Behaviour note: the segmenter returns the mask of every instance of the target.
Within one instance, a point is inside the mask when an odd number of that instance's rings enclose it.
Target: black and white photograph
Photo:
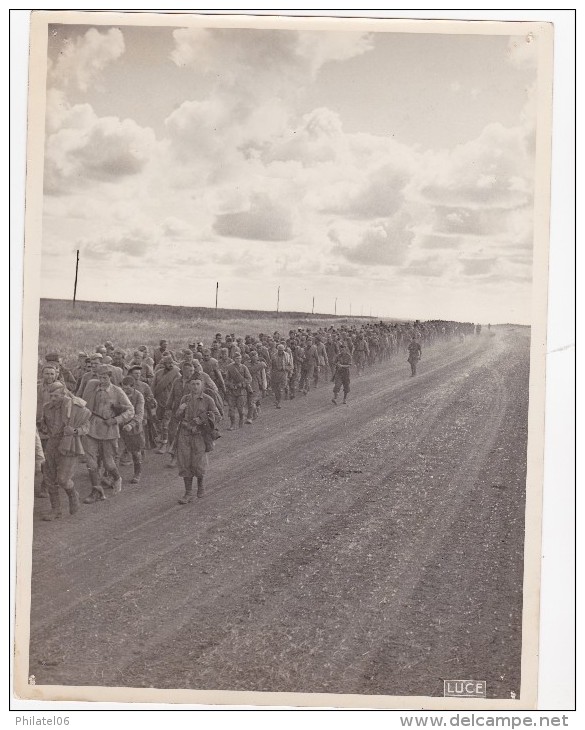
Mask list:
[[[223,704],[449,709],[533,709],[536,705],[543,456],[553,29],[550,23],[259,17],[160,13],[32,12],[24,270],[24,323],[19,501],[16,692],[29,699],[155,701]]]

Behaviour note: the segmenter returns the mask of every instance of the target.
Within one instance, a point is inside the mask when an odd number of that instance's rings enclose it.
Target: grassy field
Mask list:
[[[191,341],[202,341],[207,344],[212,340],[217,332],[243,336],[247,334],[272,333],[277,330],[284,335],[293,328],[327,326],[370,321],[368,317],[336,317],[332,315],[311,314],[295,312],[282,312],[276,317],[276,313],[248,310],[218,310],[175,306],[93,302],[79,301],[74,310],[70,301],[62,300],[42,299],[40,303],[39,346],[39,357],[43,359],[44,355],[52,351],[58,351],[68,360],[75,360],[79,351],[95,351],[96,346],[108,340],[128,351],[144,344],[152,351],[163,337],[167,339],[172,350],[184,349]]]

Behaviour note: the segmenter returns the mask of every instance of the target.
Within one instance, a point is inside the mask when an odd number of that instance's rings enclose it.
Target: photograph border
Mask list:
[[[32,493],[22,485],[32,484],[34,430],[25,424],[34,423],[35,393],[29,388],[23,388],[21,432],[19,509],[18,514],[18,574],[16,624],[15,689],[19,696],[35,699],[126,701],[130,692],[135,702],[283,705],[355,707],[377,707],[443,709],[530,709],[536,707],[539,611],[541,514],[543,475],[546,334],[550,181],[552,64],[552,28],[550,23],[529,21],[516,24],[519,31],[537,33],[540,38],[538,112],[536,151],[534,253],[527,490],[521,698],[517,700],[450,700],[443,698],[358,695],[237,692],[184,690],[131,690],[127,688],[30,686],[27,682],[27,653],[21,648],[28,645],[29,632],[32,514]],[[40,255],[42,194],[42,166],[44,142],[44,115],[46,68],[46,43],[39,39],[49,22],[63,22],[64,13],[38,11],[32,14],[31,29],[30,86],[24,265],[25,290],[23,312],[23,383],[36,384],[40,277]],[[66,11],[66,23],[150,25],[150,20],[157,19],[156,25],[182,25],[181,19],[197,19],[206,27],[292,27],[308,19],[241,15],[219,16],[176,13],[147,14]],[[400,20],[391,32],[497,33],[513,35],[510,21],[503,25],[494,21],[473,21]],[[323,30],[346,29],[346,19],[312,18],[307,21],[312,27]],[[352,19],[360,30],[391,30],[383,27],[393,20]]]

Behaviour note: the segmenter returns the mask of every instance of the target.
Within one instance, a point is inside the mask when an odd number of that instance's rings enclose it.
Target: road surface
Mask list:
[[[488,697],[519,698],[529,353],[528,328],[498,328],[496,332],[427,349],[413,379],[404,354],[353,379],[349,405],[332,405],[330,383],[275,410],[267,398],[261,419],[239,431],[223,434],[210,458],[206,497],[184,507],[176,504],[184,489],[175,471],[164,467],[167,458],[148,453],[141,485],[125,483],[121,494],[102,503],[82,506],[76,516],[47,523],[39,521],[48,501],[35,499],[30,660],[29,672],[41,684],[442,696],[444,679],[486,679]],[[76,483],[83,497],[90,489],[83,465]]]

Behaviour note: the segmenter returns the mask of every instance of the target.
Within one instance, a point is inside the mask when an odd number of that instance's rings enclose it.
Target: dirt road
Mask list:
[[[149,453],[142,485],[124,485],[122,494],[97,505],[83,505],[76,516],[49,523],[39,521],[45,500],[35,500],[30,669],[38,684],[85,685],[441,696],[444,679],[486,679],[488,697],[519,697],[529,351],[529,329],[501,330],[427,350],[414,379],[403,356],[353,379],[349,406],[332,406],[330,384],[275,411],[268,400],[260,420],[238,432],[224,434],[211,457],[207,498],[179,507],[182,483],[161,457]],[[81,469],[78,484],[83,495],[88,492],[87,475]]]

